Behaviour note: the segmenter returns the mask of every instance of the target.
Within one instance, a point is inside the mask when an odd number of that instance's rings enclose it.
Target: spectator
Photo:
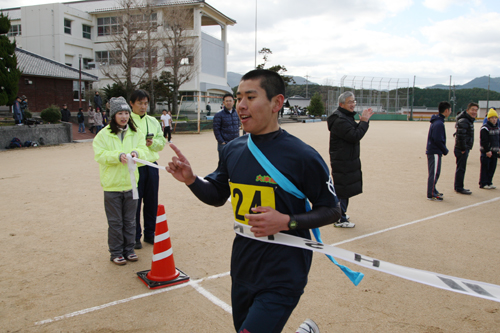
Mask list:
[[[63,104],[63,108],[59,111],[61,111],[61,121],[66,122],[70,122],[71,117],[71,113],[70,112],[67,108],[67,104]]]
[[[233,109],[234,103],[234,98],[232,94],[228,93],[223,97],[223,109],[215,114],[213,120],[213,131],[218,144],[217,149],[219,153],[219,158],[220,158],[222,149],[224,148],[226,144],[238,137],[239,137],[239,131],[240,123],[237,112]]]
[[[439,113],[438,115],[433,115],[430,121],[431,123],[428,134],[426,153],[428,162],[428,171],[427,194],[428,200],[437,201],[443,201],[443,193],[441,193],[435,188],[440,175],[442,155],[448,155],[448,150],[446,146],[446,137],[444,121],[451,113],[451,105],[447,102],[440,102],[438,107]]]
[[[455,125],[456,131],[454,135],[455,137],[455,141],[454,154],[456,158],[456,168],[454,186],[456,192],[462,194],[470,195],[472,192],[468,189],[464,189],[464,180],[468,156],[469,156],[469,152],[472,148],[474,143],[474,122],[478,111],[479,105],[476,103],[469,103],[467,110],[462,112],[457,116]]]
[[[139,165],[139,181],[138,186],[139,198],[136,213],[136,237],[135,248],[138,249],[142,248],[141,238],[142,234],[142,230],[140,221],[141,213],[141,201],[143,205],[144,242],[154,244],[154,240],[156,224],[156,220],[158,201],[159,179],[158,169],[145,165]],[[129,102],[132,109],[131,118],[137,126],[146,136],[146,145],[148,148],[148,153],[144,159],[155,164],[159,157],[159,153],[164,147],[166,143],[162,129],[157,119],[151,116],[147,115],[147,111],[150,98],[148,93],[143,90],[135,90],[132,94]]]
[[[13,115],[15,122],[15,124],[21,126],[23,125],[22,120],[23,118],[21,108],[21,98],[18,96],[14,102],[12,109]]]
[[[88,117],[89,131],[92,133],[94,133],[93,130],[95,127],[95,112],[92,108],[92,106],[89,106],[88,113]]]
[[[103,125],[103,118],[99,108],[96,108],[95,115],[94,114],[94,119],[96,130],[96,135],[102,129]]]
[[[339,199],[342,212],[340,220],[334,224],[335,227],[350,228],[356,227],[354,223],[349,222],[350,217],[346,214],[349,202],[349,198],[362,193],[362,176],[360,156],[360,142],[366,133],[369,127],[369,119],[374,113],[371,108],[363,110],[358,123],[354,120],[356,103],[355,96],[352,92],[348,91],[340,95],[338,101],[339,107],[328,117],[327,122],[330,133],[330,148],[329,148],[333,180],[334,181],[336,193]]]
[[[490,109],[487,115],[487,123],[481,127],[480,134],[480,149],[481,153],[480,162],[481,162],[479,187],[482,189],[494,189],[497,187],[493,185],[492,181],[496,168],[500,142],[499,143],[500,138],[498,124],[498,115],[496,111],[492,109]]]
[[[81,133],[86,133],[85,130],[85,126],[84,122],[85,120],[83,112],[82,113],[83,108],[79,108],[78,115],[77,113],[77,118],[79,126],[78,132]]]
[[[207,116],[210,116],[211,114],[211,108],[210,101],[208,101],[206,106]]]
[[[171,132],[172,118],[169,110],[167,113],[167,110],[163,110],[162,113],[163,113],[161,117],[162,126],[164,137],[168,139],[167,140],[170,144],[171,142]]]
[[[131,184],[127,163],[126,153],[134,157],[144,158],[147,153],[144,136],[141,131],[137,129],[130,117],[130,108],[126,101],[123,97],[111,98],[111,125],[97,134],[93,141],[94,158],[99,164],[101,184],[104,191],[104,203],[106,215],[108,222],[108,246],[110,254],[110,260],[117,265],[125,265],[129,261],[137,261],[138,257],[134,250],[136,228],[135,223],[135,214],[138,200],[133,198],[133,188],[137,184]],[[138,180],[138,173],[136,168],[135,175]]]
[[[21,97],[21,102],[20,104],[22,116],[23,120],[26,119],[25,114],[25,110],[29,109],[28,108],[28,100],[26,96],[24,95],[22,96]]]
[[[94,101],[94,106],[97,110],[98,107],[102,112],[102,100],[100,94],[99,96],[99,91],[97,91],[95,92]]]

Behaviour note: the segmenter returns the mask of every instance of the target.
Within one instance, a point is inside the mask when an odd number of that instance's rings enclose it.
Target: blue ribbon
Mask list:
[[[311,211],[311,207],[307,197],[274,166],[256,146],[251,138],[251,134],[248,134],[247,146],[252,154],[270,176],[282,189],[300,199],[305,199],[305,204],[306,212]],[[356,287],[360,283],[364,276],[364,274],[360,272],[356,272],[345,266],[339,264],[331,255],[326,255],[334,264],[338,266],[353,283]],[[322,243],[321,236],[319,228],[315,228],[311,230],[317,242]]]

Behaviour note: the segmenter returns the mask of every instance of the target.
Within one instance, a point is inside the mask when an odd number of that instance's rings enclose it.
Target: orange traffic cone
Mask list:
[[[178,284],[184,283],[189,281],[190,277],[175,267],[175,266],[166,217],[164,205],[158,205],[154,246],[153,251],[152,268],[149,270],[137,272],[138,277],[147,285],[149,289],[156,289]]]

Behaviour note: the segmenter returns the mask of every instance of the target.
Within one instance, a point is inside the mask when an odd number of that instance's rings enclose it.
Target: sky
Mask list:
[[[206,0],[207,3],[237,22],[234,26],[230,26],[227,33],[229,46],[228,71],[243,74],[263,62],[262,56],[255,57],[255,22],[257,13],[257,50],[268,48],[272,51],[266,66],[283,65],[289,70],[285,74],[306,77],[314,83],[339,85],[342,79],[369,82],[399,82],[400,86],[412,85],[415,77],[415,85],[421,87],[451,83],[459,85],[481,76],[500,77],[500,1],[494,0],[264,0],[235,1],[231,0]],[[6,8],[54,2],[49,0],[0,0],[0,8]],[[203,28],[207,33],[220,35],[220,27]]]

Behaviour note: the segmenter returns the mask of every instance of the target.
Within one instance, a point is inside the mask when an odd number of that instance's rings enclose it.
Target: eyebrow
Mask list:
[[[257,90],[249,90],[244,92],[244,93],[248,94],[253,93],[257,93]],[[240,95],[243,93],[238,91],[236,94],[236,95]]]

